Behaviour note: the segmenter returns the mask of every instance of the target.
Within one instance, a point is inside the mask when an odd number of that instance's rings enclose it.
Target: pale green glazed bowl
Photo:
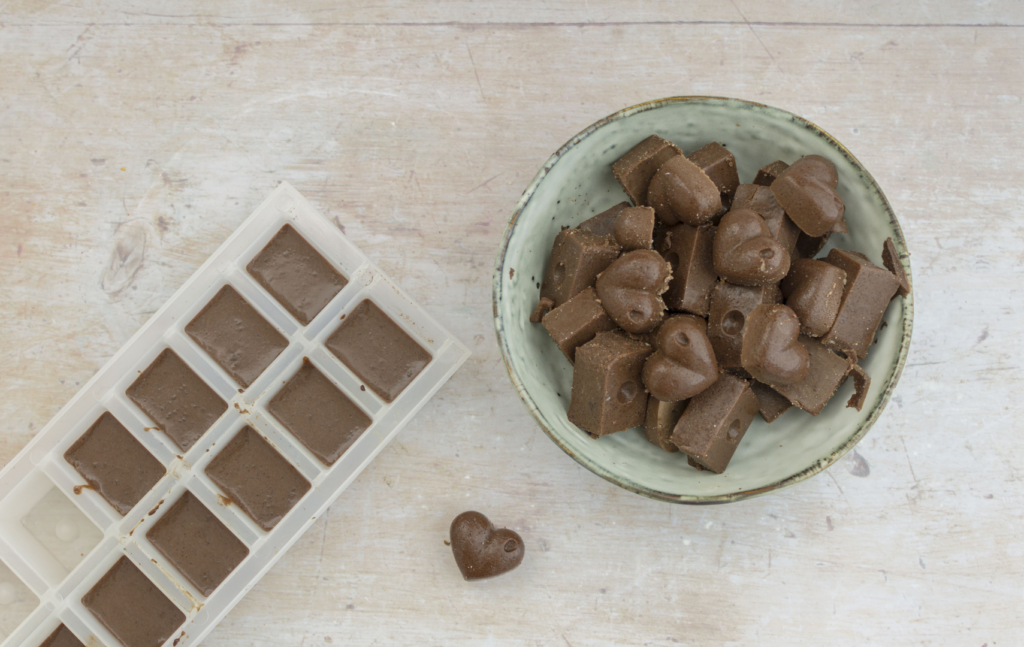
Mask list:
[[[707,97],[672,97],[627,108],[593,124],[566,143],[544,165],[522,195],[510,219],[497,259],[493,281],[493,306],[498,341],[513,385],[544,431],[568,454],[594,473],[630,491],[669,502],[701,504],[737,501],[792,485],[824,470],[851,448],[868,432],[888,401],[907,358],[912,330],[913,296],[891,301],[875,344],[862,364],[872,379],[866,403],[860,412],[845,406],[853,390],[849,379],[817,418],[794,408],[770,425],[757,416],[724,474],[717,475],[690,468],[681,453],[669,454],[647,442],[639,428],[594,440],[567,420],[573,368],[542,327],[527,320],[539,300],[539,287],[555,235],[562,226],[573,226],[627,198],[610,169],[612,163],[650,133],[671,140],[688,153],[713,140],[723,143],[736,157],[741,182],[751,182],[758,168],[780,158],[790,163],[807,154],[819,154],[836,163],[850,234],[833,236],[829,245],[860,251],[880,266],[883,241],[892,236],[909,278],[910,270],[904,237],[890,205],[871,175],[845,147],[812,123],[790,113],[764,105],[734,99]]]

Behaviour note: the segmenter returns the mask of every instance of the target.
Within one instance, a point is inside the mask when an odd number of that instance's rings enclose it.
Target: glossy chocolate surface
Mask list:
[[[646,360],[642,375],[644,386],[652,397],[662,401],[673,402],[688,399],[702,392],[718,379],[719,370],[711,344],[706,335],[706,321],[692,315],[676,315],[667,319],[658,329],[654,353]]]
[[[769,188],[752,184],[744,184],[739,186],[731,206],[731,210],[748,209],[759,214],[764,220],[768,227],[771,234],[791,256],[802,232],[786,215]]]
[[[834,323],[843,297],[846,280],[846,274],[844,270],[823,261],[810,259],[798,259],[793,262],[789,273],[780,285],[786,304],[798,315],[803,333],[813,337],[819,337],[827,333]]]
[[[651,181],[648,193],[648,205],[654,208],[659,219],[667,225],[674,225],[680,222],[696,227],[709,222],[722,211],[722,200],[717,186],[699,167],[685,157],[678,156],[670,159],[661,166]]]
[[[625,254],[612,263],[596,280],[596,290],[598,298],[611,319],[625,331],[636,334],[648,332],[654,329],[664,318],[665,304],[661,296],[667,290],[671,276],[671,266],[654,250],[636,250]]]
[[[812,237],[821,236],[829,232],[843,217],[844,205],[836,190],[838,183],[838,177],[834,164],[819,155],[809,155],[798,160],[783,171],[771,185],[771,190],[788,215],[804,233]]]
[[[777,283],[788,273],[790,264],[789,254],[773,236],[763,218],[754,211],[747,209],[735,209],[724,215],[718,226],[713,245],[713,265],[719,276],[737,285],[758,286]]]
[[[765,304],[757,307],[749,314],[743,336],[741,358],[742,367],[758,381],[771,384],[791,384],[800,381],[807,375],[810,360],[807,351],[798,341],[800,333],[800,321],[795,312],[787,306],[778,304]]]
[[[683,155],[683,151],[670,142],[652,134],[635,146],[612,165],[612,171],[615,178],[621,183],[627,194],[636,206],[648,205],[647,195],[651,179],[659,168],[670,158]]]
[[[517,533],[508,529],[496,529],[485,515],[474,511],[468,511],[456,516],[450,527],[450,538],[453,555],[463,577],[468,581],[483,579],[498,576],[514,569],[522,562],[525,552],[525,544]]]

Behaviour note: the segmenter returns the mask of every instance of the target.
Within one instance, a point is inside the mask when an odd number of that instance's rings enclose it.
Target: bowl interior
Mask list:
[[[554,237],[562,226],[573,226],[627,198],[610,171],[611,163],[650,133],[671,140],[688,153],[711,141],[719,141],[735,154],[741,182],[751,182],[758,168],[780,158],[791,163],[802,155],[819,154],[834,162],[839,174],[839,192],[845,204],[850,235],[833,235],[828,246],[859,250],[880,266],[883,240],[891,236],[901,254],[906,251],[904,238],[886,199],[870,175],[848,151],[811,123],[784,111],[738,100],[710,98],[675,98],[635,106],[601,120],[570,141],[546,163],[523,196],[509,224],[495,270],[494,285],[496,328],[507,368],[523,400],[551,438],[585,467],[627,489],[659,499],[695,503],[727,502],[797,482],[824,469],[860,439],[881,412],[900,373],[909,346],[913,297],[892,300],[870,355],[861,363],[873,380],[862,412],[845,406],[853,391],[850,379],[817,418],[794,408],[770,425],[756,417],[724,475],[715,475],[688,467],[684,454],[668,454],[645,440],[641,430],[635,429],[594,440],[567,420],[573,369],[543,328],[527,321],[539,298],[539,287]]]

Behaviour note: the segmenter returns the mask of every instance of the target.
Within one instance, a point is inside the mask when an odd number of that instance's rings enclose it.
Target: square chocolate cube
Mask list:
[[[791,402],[786,398],[767,385],[757,381],[751,381],[751,387],[758,399],[759,403],[759,412],[768,424],[772,423],[793,406]]]
[[[146,537],[183,576],[205,596],[209,596],[249,554],[249,549],[202,503],[191,492],[186,491],[148,531]]]
[[[290,225],[285,225],[252,260],[247,267],[248,273],[259,283],[303,325],[308,325],[316,315],[347,285],[347,280]]]
[[[759,402],[747,381],[727,373],[720,373],[718,380],[704,391],[693,397],[674,429],[671,441],[696,464],[719,474],[723,473],[754,417],[759,412]]]
[[[82,603],[117,639],[125,647],[160,647],[173,636],[186,619],[185,614],[172,602],[126,557],[122,557],[83,597]]]
[[[333,465],[344,453],[372,424],[372,419],[345,395],[308,360],[304,359],[302,366],[296,373],[268,403],[267,410],[296,438],[312,452],[325,465]]]
[[[812,337],[820,337],[828,332],[835,322],[843,296],[846,279],[845,271],[834,265],[814,259],[797,259],[792,262],[790,270],[780,286],[786,305],[795,312],[801,322],[801,332]]]
[[[572,393],[568,416],[568,420],[594,437],[601,436],[631,428],[643,424],[646,414],[648,395],[644,388],[641,375],[644,362],[654,349],[649,345],[618,332],[600,332],[592,340],[577,349],[573,374]]]
[[[758,305],[781,303],[781,294],[776,284],[754,287],[740,286],[721,280],[715,285],[711,294],[707,333],[720,369],[742,369],[741,359],[742,341],[747,317]]]
[[[392,402],[422,371],[431,360],[431,355],[375,304],[369,300],[364,300],[349,314],[343,317],[343,323],[325,341],[326,347],[354,373],[368,387],[387,402]]]
[[[209,463],[205,471],[211,480],[236,504],[265,531],[273,529],[288,512],[293,508],[311,487],[310,483],[258,433],[246,425]]]
[[[585,230],[598,236],[613,236],[616,217],[622,210],[630,206],[630,203],[624,201],[594,216],[578,225],[578,229]]]
[[[171,349],[165,349],[125,392],[128,397],[183,451],[190,449],[227,409],[228,405]]]
[[[732,153],[719,143],[712,142],[688,155],[688,159],[700,168],[715,183],[723,197],[723,201],[731,200],[735,194],[739,183],[739,179],[735,159]]]
[[[793,384],[768,384],[776,391],[796,406],[816,416],[820,413],[850,372],[852,362],[834,353],[816,339],[801,334],[798,340],[807,350],[810,360],[810,367],[805,379]]]
[[[590,286],[544,316],[542,323],[560,349],[570,362],[574,362],[577,347],[590,341],[598,332],[615,330],[617,326],[611,319],[598,300],[596,290]]]
[[[659,168],[669,159],[678,155],[683,155],[683,151],[672,143],[655,135],[651,135],[636,145],[612,165],[612,173],[621,184],[635,206],[647,206],[647,191],[652,179]]]
[[[672,278],[668,289],[663,296],[666,306],[671,310],[687,312],[702,316],[707,316],[711,291],[718,278],[713,266],[712,250],[716,227],[708,225],[696,228],[682,223],[669,229],[660,245],[659,251],[672,268]]]
[[[94,490],[122,515],[126,515],[157,483],[167,473],[164,465],[151,454],[111,413],[105,412],[64,454],[65,460],[75,468],[87,482],[89,488]]]
[[[770,187],[773,182],[783,172],[790,166],[786,162],[779,160],[762,167],[757,173],[752,184],[766,187]]]
[[[582,229],[566,229],[557,233],[540,291],[541,298],[552,299],[555,308],[561,305],[580,292],[595,285],[597,276],[609,266],[619,256],[620,248],[612,236],[601,236]]]
[[[238,383],[244,387],[249,387],[288,345],[287,339],[270,324],[230,285],[225,285],[185,328],[186,333],[218,364]]]
[[[826,262],[846,272],[846,282],[839,310],[832,328],[820,339],[825,346],[843,352],[851,357],[862,358],[866,357],[876,331],[892,298],[900,287],[899,281],[889,270],[876,266],[862,254],[853,251],[834,249],[827,255]]]

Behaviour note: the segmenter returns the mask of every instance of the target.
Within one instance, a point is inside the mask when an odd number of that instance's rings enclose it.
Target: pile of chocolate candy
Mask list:
[[[891,298],[908,295],[909,285],[891,238],[882,247],[883,269],[856,251],[832,249],[824,259],[814,259],[834,232],[848,233],[835,165],[819,155],[808,155],[789,165],[779,160],[760,169],[751,184],[740,184],[734,156],[723,145],[714,142],[688,155],[672,143],[652,134],[611,166],[633,204],[623,202],[556,236],[540,292],[540,302],[530,321],[542,324],[574,367],[569,420],[595,438],[643,425],[648,440],[669,452],[683,451],[691,466],[723,473],[757,412],[770,424],[793,405],[817,416],[848,376],[854,377],[855,393],[847,405],[862,409],[871,380],[857,362],[866,356]]]

